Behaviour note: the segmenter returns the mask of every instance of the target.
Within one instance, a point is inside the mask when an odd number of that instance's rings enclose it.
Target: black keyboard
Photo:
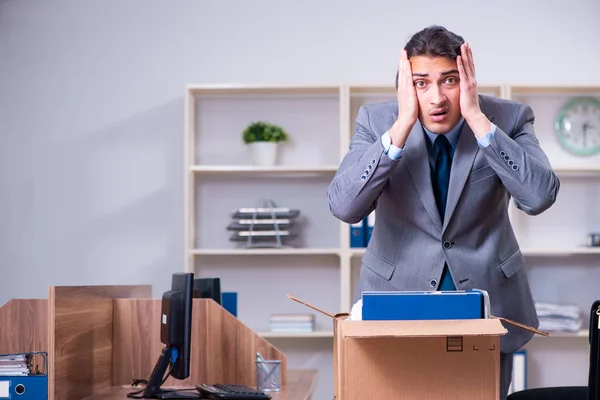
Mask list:
[[[211,385],[205,384],[199,384],[195,387],[201,395],[207,399],[212,400],[270,400],[271,396],[263,392],[247,386],[234,384],[215,384]]]

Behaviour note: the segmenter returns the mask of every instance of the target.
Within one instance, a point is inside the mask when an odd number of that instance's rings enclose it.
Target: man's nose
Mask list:
[[[432,104],[439,104],[445,101],[446,97],[440,87],[436,85],[432,85],[430,95],[431,93],[430,102]]]

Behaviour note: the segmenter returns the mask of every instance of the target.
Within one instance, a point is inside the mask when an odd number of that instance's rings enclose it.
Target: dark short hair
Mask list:
[[[434,25],[426,28],[414,34],[404,47],[406,49],[408,58],[415,56],[446,57],[455,60],[460,53],[460,46],[464,43],[464,39],[460,36],[452,32],[441,26]],[[396,89],[398,86],[398,80],[399,70],[396,76]]]

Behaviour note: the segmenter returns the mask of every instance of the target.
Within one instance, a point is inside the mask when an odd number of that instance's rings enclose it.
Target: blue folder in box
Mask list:
[[[364,291],[362,295],[362,320],[444,320],[489,318],[489,299],[487,291],[475,289],[474,290],[458,291]]]

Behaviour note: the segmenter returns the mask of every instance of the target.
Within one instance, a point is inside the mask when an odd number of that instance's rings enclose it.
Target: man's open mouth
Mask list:
[[[449,112],[446,110],[435,110],[435,111],[430,114],[430,115],[435,116],[439,116],[447,114]]]

